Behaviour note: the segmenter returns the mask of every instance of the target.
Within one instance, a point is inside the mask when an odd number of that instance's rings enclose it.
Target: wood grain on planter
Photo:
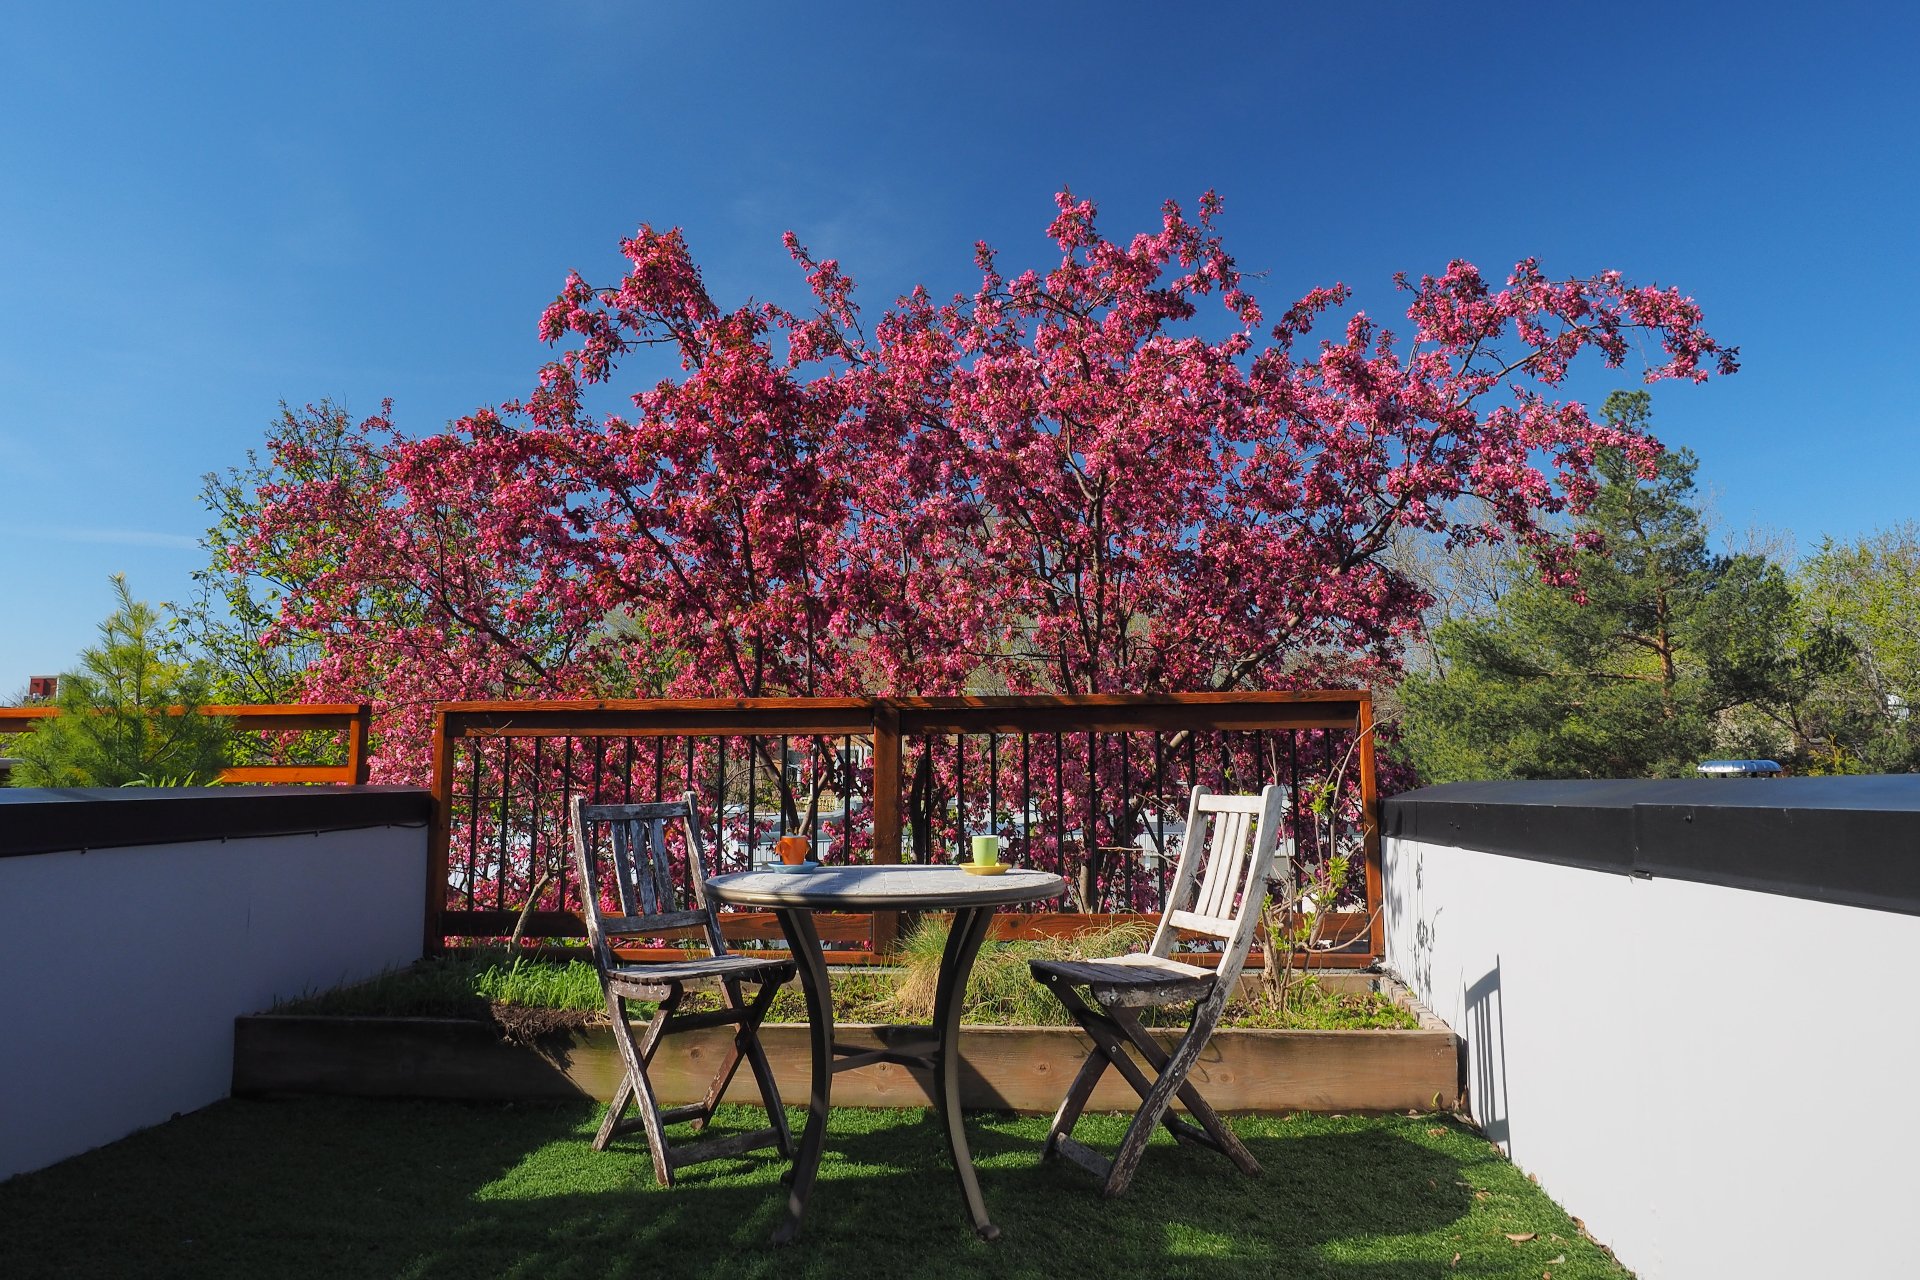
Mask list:
[[[233,1090],[237,1095],[287,1092],[486,1099],[609,1098],[621,1077],[609,1027],[549,1037],[537,1048],[506,1043],[485,1023],[440,1019],[262,1016],[237,1018]],[[1419,1006],[1420,1030],[1327,1031],[1219,1029],[1193,1073],[1206,1095],[1221,1111],[1350,1111],[1452,1108],[1460,1098],[1457,1037]],[[1051,1114],[1090,1047],[1078,1029],[965,1026],[961,1034],[964,1106]],[[697,1101],[731,1035],[717,1029],[679,1036],[675,1055],[657,1057],[651,1072],[664,1104]],[[904,1066],[877,1064],[835,1076],[832,1099],[846,1106],[918,1107],[931,1105],[926,1081]],[[809,1078],[807,1028],[796,1024],[766,1024],[761,1034],[785,1103],[804,1106]],[[1137,1099],[1122,1081],[1105,1080],[1090,1104],[1094,1110],[1131,1110]],[[878,1047],[884,1028],[841,1026],[836,1035],[842,1045]],[[737,1080],[727,1100],[751,1103],[755,1090]]]

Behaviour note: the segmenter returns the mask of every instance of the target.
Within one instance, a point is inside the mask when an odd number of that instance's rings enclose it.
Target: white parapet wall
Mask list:
[[[1920,1152],[1920,1033],[1913,994],[1920,916],[1901,908],[1902,884],[1920,900],[1920,778],[1863,802],[1857,790],[1782,785],[1805,780],[1650,785],[1660,792],[1644,804],[1617,787],[1501,815],[1499,793],[1483,789],[1452,807],[1442,787],[1389,802],[1384,847],[1388,962],[1465,1041],[1471,1112],[1492,1139],[1644,1280],[1920,1274],[1901,1229],[1920,1191],[1915,1152]],[[1803,886],[1785,866],[1796,857],[1807,870]]]
[[[5,850],[9,837],[33,825],[33,810],[21,803],[0,804],[0,905],[7,927],[6,947],[0,949],[0,1179],[56,1162],[228,1096],[235,1018],[273,1003],[402,966],[421,955],[427,840],[425,796],[415,798],[419,821],[392,822],[398,797],[386,793],[376,805],[390,820],[363,827],[370,810],[347,797],[331,807],[312,794],[288,798],[296,812],[285,824],[273,821],[271,799],[250,788],[231,837],[220,836],[220,800],[209,796],[185,824],[149,804],[155,843],[31,851]],[[83,798],[68,792],[61,811],[81,833],[99,827]],[[244,834],[277,826],[295,828],[279,834]],[[123,840],[133,822],[112,823]],[[167,840],[170,828],[196,838]]]

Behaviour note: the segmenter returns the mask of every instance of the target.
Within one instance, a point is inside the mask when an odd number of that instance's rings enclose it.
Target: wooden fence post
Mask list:
[[[1357,750],[1363,830],[1365,904],[1368,911],[1368,950],[1373,957],[1384,957],[1383,886],[1380,839],[1380,808],[1374,746],[1374,727],[1370,691],[1361,690],[1356,711]]]
[[[453,783],[454,745],[450,734],[449,717],[444,707],[435,707],[434,712],[432,793],[433,813],[429,841],[423,925],[423,956],[440,955],[444,946],[442,919],[447,892],[449,842],[451,831],[451,791]]]
[[[368,747],[372,709],[370,703],[362,703],[357,705],[353,719],[347,728],[346,761],[353,785],[364,785],[368,782],[369,772]]]

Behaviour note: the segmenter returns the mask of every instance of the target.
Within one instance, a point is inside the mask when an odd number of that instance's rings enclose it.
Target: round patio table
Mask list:
[[[995,908],[1050,898],[1064,892],[1066,882],[1054,873],[1011,867],[1002,874],[978,875],[957,866],[907,865],[823,867],[800,873],[760,870],[708,878],[706,889],[720,902],[774,911],[798,965],[810,1022],[811,1080],[807,1119],[792,1169],[787,1216],[774,1231],[774,1243],[787,1243],[798,1236],[823,1150],[833,1074],[878,1062],[891,1062],[931,1070],[935,1105],[942,1116],[961,1191],[974,1228],[984,1239],[997,1239],[1000,1230],[988,1218],[973,1167],[959,1100],[958,1033],[966,982]],[[884,1049],[850,1049],[835,1044],[830,980],[813,919],[816,911],[868,912],[878,910],[952,910],[953,920],[939,967],[932,1025],[883,1028]]]

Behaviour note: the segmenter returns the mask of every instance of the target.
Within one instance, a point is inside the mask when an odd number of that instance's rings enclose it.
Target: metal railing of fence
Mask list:
[[[1340,852],[1362,869],[1352,894],[1321,931],[1336,947],[1314,959],[1332,968],[1364,965],[1380,954],[1378,828],[1370,695],[1355,689],[1215,694],[451,703],[436,707],[433,788],[436,802],[424,934],[427,950],[476,938],[570,939],[581,935],[576,887],[570,883],[565,812],[574,795],[624,803],[695,794],[714,871],[738,870],[768,862],[778,836],[803,833],[824,862],[964,861],[968,834],[999,833],[1008,859],[1060,871],[1072,886],[1067,912],[1011,913],[997,922],[999,936],[1040,936],[1158,914],[1177,849],[1186,791],[1198,781],[1219,790],[1254,791],[1269,781],[1289,785],[1298,801],[1289,846],[1296,870]],[[897,938],[898,917],[882,913],[822,922],[831,960],[850,963],[884,961]],[[742,911],[725,917],[728,936],[745,946],[778,945],[773,919]],[[666,939],[628,952],[637,958],[663,958],[681,953]]]

